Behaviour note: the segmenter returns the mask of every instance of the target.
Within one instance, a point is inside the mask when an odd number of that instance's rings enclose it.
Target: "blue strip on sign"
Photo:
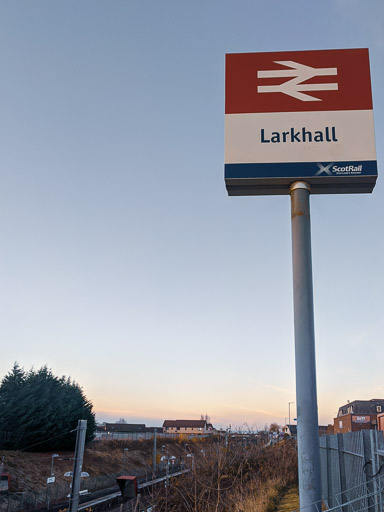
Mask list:
[[[253,163],[225,164],[225,179],[270,178],[288,178],[321,177],[334,177],[373,176],[377,176],[377,161],[370,161],[327,162],[300,162],[278,163]]]

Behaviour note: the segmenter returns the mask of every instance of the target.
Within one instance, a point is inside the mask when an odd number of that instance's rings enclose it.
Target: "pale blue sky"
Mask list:
[[[320,422],[327,423],[347,400],[384,397],[383,358],[383,320],[384,192],[380,177],[384,111],[384,5],[382,0],[261,1],[47,0],[1,0],[0,9],[0,237],[1,341],[0,375],[4,375],[16,360],[26,368],[48,364],[56,374],[72,375],[94,403],[98,420],[142,420],[155,425],[167,418],[195,418],[207,411],[216,426],[281,422],[288,416],[288,401],[295,401],[290,214],[289,197],[227,198],[223,178],[224,140],[224,53],[261,51],[368,47],[370,51],[379,177],[373,195],[317,196],[311,199],[319,408]]]

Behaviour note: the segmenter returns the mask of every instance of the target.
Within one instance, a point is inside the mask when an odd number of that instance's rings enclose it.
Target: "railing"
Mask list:
[[[12,493],[0,494],[0,512],[27,512],[47,510],[47,489],[36,492],[29,491]],[[121,473],[87,478],[82,484],[81,490],[87,490],[87,493],[80,496],[81,502],[89,501],[92,496],[106,495],[107,501],[113,494],[117,497],[121,495],[116,482],[116,477],[121,475]],[[156,483],[180,474],[188,470],[184,464],[178,465],[170,466],[168,473],[166,468],[161,465],[157,468],[155,480],[150,470],[137,475],[139,490]],[[49,485],[51,510],[54,511],[58,509],[58,505],[68,503],[68,496],[70,492],[70,488],[69,483],[55,483]]]

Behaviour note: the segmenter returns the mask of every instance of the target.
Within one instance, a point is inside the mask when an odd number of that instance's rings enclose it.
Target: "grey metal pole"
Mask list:
[[[157,440],[157,429],[154,429],[154,438],[153,455],[153,474],[156,475],[156,462]]]
[[[294,402],[290,402],[288,403],[289,405],[289,427],[290,425],[290,421],[291,423],[290,416],[290,405],[296,403]]]
[[[80,484],[85,443],[87,424],[87,420],[78,420],[75,454],[73,470],[72,483],[71,493],[69,503],[69,512],[76,512],[78,511]]]
[[[128,448],[124,448],[123,455],[123,474],[125,477],[126,473],[126,454],[128,450],[129,452],[129,449]]]
[[[50,508],[50,504],[51,490],[50,485],[52,484],[47,482],[47,510],[51,509]],[[53,472],[54,462],[54,458],[58,457],[60,455],[56,454],[52,454],[51,459],[51,470],[50,475],[51,477],[54,476],[54,470]]]
[[[309,506],[321,500],[320,461],[320,454],[318,432],[318,421],[315,352],[313,295],[312,272],[311,241],[310,216],[310,184],[298,181],[290,186],[291,202],[293,275],[294,317],[296,378],[297,430],[298,456],[299,488],[300,508],[307,507],[306,512],[322,510],[320,504]]]

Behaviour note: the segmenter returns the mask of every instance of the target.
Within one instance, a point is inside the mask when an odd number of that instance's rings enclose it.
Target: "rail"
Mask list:
[[[151,486],[167,480],[171,478],[179,476],[186,473],[190,471],[190,469],[183,469],[185,470],[180,470],[158,478],[143,482],[138,484],[138,488],[139,490],[147,488]],[[118,491],[110,494],[81,504],[78,508],[79,511],[92,507],[119,497],[120,497],[122,492]]]

